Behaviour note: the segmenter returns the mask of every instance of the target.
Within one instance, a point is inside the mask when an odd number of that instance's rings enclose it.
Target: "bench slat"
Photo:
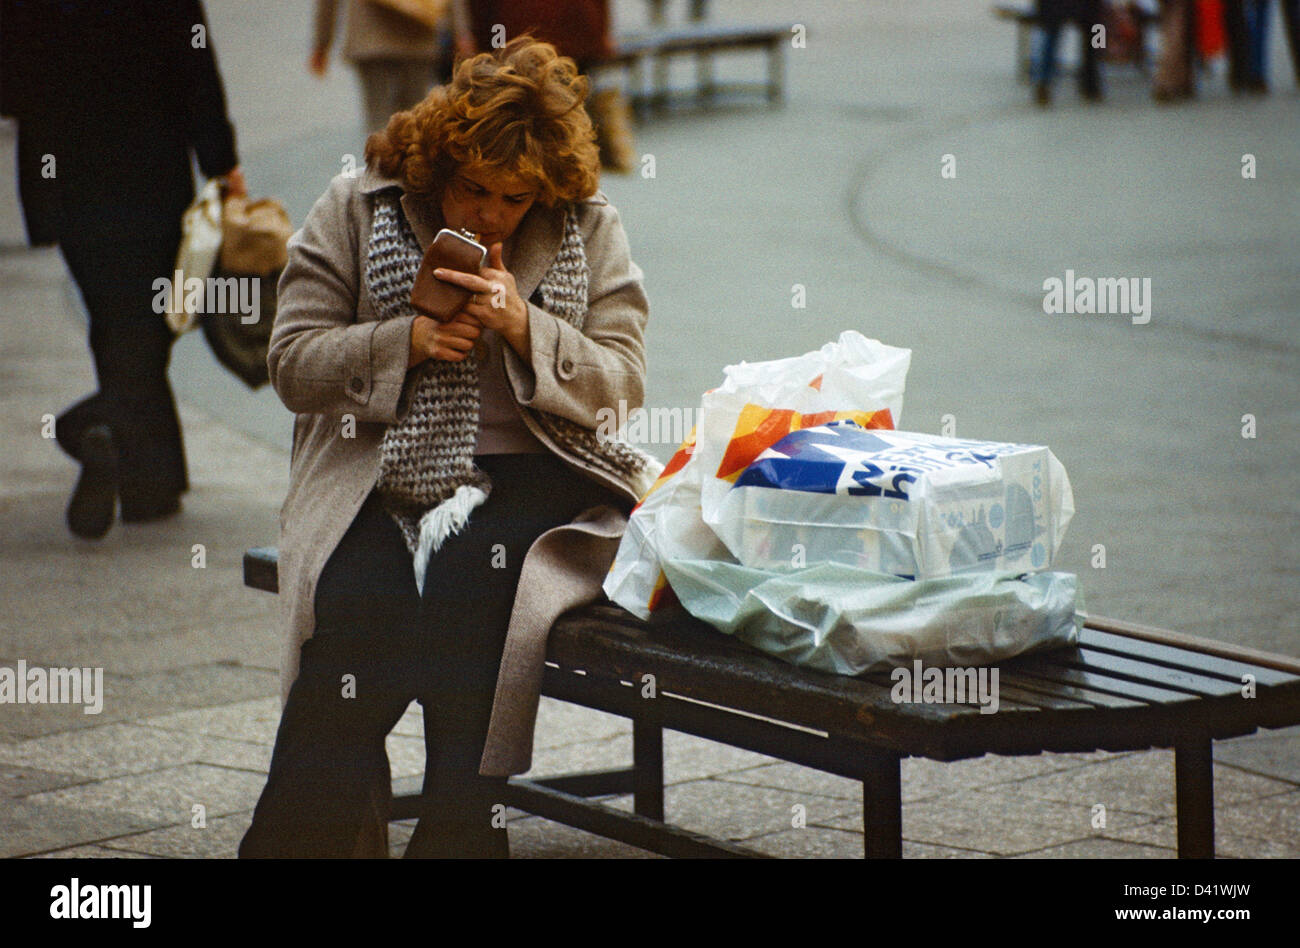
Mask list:
[[[1185,693],[1117,678],[1094,671],[1065,666],[1038,658],[1030,658],[1017,663],[1017,672],[1036,677],[1048,682],[1057,682],[1140,702],[1144,704],[1163,705],[1195,699]]]
[[[1192,696],[1220,696],[1240,692],[1240,684],[1144,661],[1086,648],[1074,650],[1062,650],[1044,655],[1044,660],[1064,666],[1101,674],[1145,685],[1155,685],[1164,689]]]
[[[1003,681],[1030,692],[1039,692],[1092,707],[1103,708],[1130,708],[1144,706],[1147,702],[1098,691],[1072,684],[1048,680],[1027,674],[1017,665],[1004,672]]]
[[[1233,644],[1192,636],[1184,633],[1107,618],[1093,616],[1086,621],[1086,626],[1132,638],[1140,639],[1192,651],[1269,668],[1300,676],[1300,660]]]
[[[1269,667],[1222,658],[1086,627],[1080,635],[1080,644],[1093,649],[1146,660],[1173,668],[1191,671],[1210,677],[1232,682],[1240,687],[1242,674],[1252,674],[1258,684],[1277,685],[1296,680],[1296,676]]]

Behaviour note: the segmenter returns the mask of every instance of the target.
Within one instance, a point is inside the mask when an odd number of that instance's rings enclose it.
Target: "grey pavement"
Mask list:
[[[1300,95],[1275,28],[1270,97],[1232,99],[1218,74],[1204,77],[1200,102],[1160,109],[1131,68],[1109,69],[1105,104],[1086,106],[1063,76],[1051,110],[1036,109],[1011,73],[1013,33],[982,5],[950,0],[895,5],[717,1],[717,19],[803,22],[808,47],[787,51],[788,101],[782,109],[745,105],[662,117],[638,131],[638,151],[654,159],[655,175],[608,179],[651,293],[648,405],[692,409],[728,363],[800,354],[851,328],[914,352],[902,427],[935,433],[950,414],[959,436],[1048,443],[1071,473],[1078,511],[1057,564],[1080,575],[1089,611],[1299,656],[1300,472],[1295,245],[1300,218]],[[80,304],[56,250],[26,250],[11,184],[0,191],[0,597],[0,664],[103,667],[105,700],[98,716],[71,705],[0,705],[0,855],[232,857],[264,780],[278,718],[276,600],[241,587],[240,556],[246,547],[272,543],[287,478],[289,416],[267,389],[252,394],[216,366],[197,336],[180,340],[173,364],[193,483],[181,516],[160,525],[117,526],[97,544],[70,537],[62,513],[77,471],[42,433],[42,420],[88,392],[93,382]],[[903,762],[904,856],[921,858],[1174,856],[1172,753],[1152,752]],[[310,3],[206,3],[251,190],[281,196],[298,223],[331,177],[363,144],[355,77],[337,62],[322,83],[305,74]],[[668,736],[666,811],[673,822],[788,857],[859,856],[862,850],[860,785],[677,733]],[[1300,857],[1300,728],[1216,745],[1217,847],[1225,857]],[[629,762],[631,730],[624,720],[545,699],[537,727],[534,775]],[[1042,281],[1065,273],[1151,278],[1152,318],[1044,314]],[[512,853],[526,857],[643,857],[642,852],[512,811]],[[388,738],[395,781],[409,786],[424,766],[418,705]],[[616,21],[630,30],[644,13],[640,0],[615,0]],[[719,73],[756,74],[758,59],[720,60]],[[0,123],[4,160],[11,163],[13,127]],[[393,825],[393,853],[400,853],[412,827]],[[807,309],[790,307],[794,283],[806,287]],[[1258,177],[1242,178],[1242,155],[1256,156]],[[1257,438],[1241,437],[1244,414],[1256,417]],[[957,177],[940,177],[943,155],[954,157]],[[1094,804],[1106,805],[1106,826],[1092,826]],[[668,440],[645,446],[663,458],[676,446]],[[794,804],[805,807],[807,826],[791,825]],[[1106,568],[1093,568],[1095,545],[1106,546]]]

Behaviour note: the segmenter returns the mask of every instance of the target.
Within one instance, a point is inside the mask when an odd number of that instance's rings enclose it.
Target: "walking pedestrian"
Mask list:
[[[565,3],[555,3],[550,0],[461,0],[468,5],[472,39],[478,50],[486,51],[499,47],[507,40],[527,34],[554,45],[561,54],[574,59],[581,73],[589,74],[614,53],[608,0],[571,0]],[[631,173],[639,159],[635,146],[630,103],[620,87],[611,87],[593,90],[585,104],[595,128],[603,168],[620,173]]]
[[[325,76],[340,14],[346,19],[342,54],[355,66],[361,83],[366,132],[384,129],[390,116],[422,100],[430,88],[450,77],[453,55],[473,55],[465,0],[443,0],[444,15],[437,26],[431,26],[377,0],[316,0],[313,46],[308,69],[319,78]]]
[[[1223,16],[1229,63],[1229,86],[1232,91],[1259,94],[1267,94],[1267,58],[1268,26],[1272,13],[1271,0],[1223,0]]]
[[[68,527],[81,538],[102,538],[114,521],[119,500],[123,522],[146,522],[176,514],[188,483],[180,426],[166,372],[174,336],[154,304],[156,278],[171,278],[181,235],[181,218],[194,196],[191,149],[204,175],[223,179],[228,193],[245,194],[231,121],[200,0],[122,0],[118,2],[4,0],[0,15],[0,112],[17,119],[19,188],[30,243],[58,244],[89,314],[89,337],[99,391],[65,411],[56,422],[57,441],[83,468],[67,510]]]
[[[1094,27],[1104,24],[1101,0],[1038,0],[1037,10],[1039,19],[1038,46],[1032,69],[1032,78],[1037,104],[1044,106],[1050,104],[1052,83],[1057,69],[1057,50],[1060,34],[1066,23],[1073,23],[1080,33],[1082,70],[1080,77],[1080,90],[1086,101],[1097,102],[1102,99],[1100,72],[1101,49],[1096,45]]]
[[[1157,102],[1167,104],[1195,97],[1196,19],[1193,0],[1162,0],[1160,11],[1160,50],[1152,93]]]

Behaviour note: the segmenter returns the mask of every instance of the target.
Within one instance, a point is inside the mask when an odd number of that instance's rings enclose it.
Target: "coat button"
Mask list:
[[[353,377],[349,383],[351,391],[355,393],[359,393],[363,390],[364,386],[363,380],[358,377]]]
[[[567,377],[571,377],[574,373],[574,364],[571,359],[565,358],[560,365],[560,369],[562,374]]]

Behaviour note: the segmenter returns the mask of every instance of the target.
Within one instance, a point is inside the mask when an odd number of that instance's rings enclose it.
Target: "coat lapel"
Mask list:
[[[534,205],[520,224],[513,238],[514,251],[509,255],[508,266],[515,279],[519,295],[524,300],[530,299],[558,254],[563,240],[564,224],[564,212],[562,208],[551,209],[540,205]]]

